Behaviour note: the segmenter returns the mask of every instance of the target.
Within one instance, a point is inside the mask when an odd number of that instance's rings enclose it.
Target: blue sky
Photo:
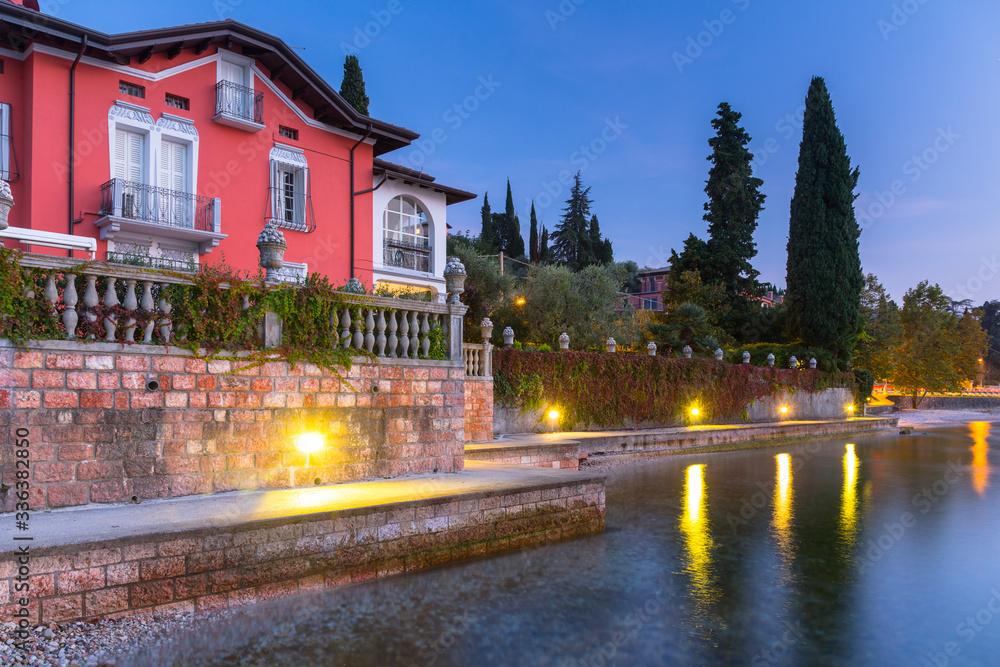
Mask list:
[[[179,0],[151,5],[115,0],[45,0],[44,11],[109,33],[230,18],[278,35],[301,52],[306,61],[338,88],[346,46],[362,60],[372,116],[422,132],[424,143],[385,157],[424,169],[444,183],[481,194],[489,190],[494,210],[502,208],[508,176],[527,238],[528,208],[533,197],[540,217],[550,229],[556,224],[567,190],[559,175],[582,169],[605,234],[613,240],[616,258],[659,267],[691,231],[704,236],[703,206],[711,118],[723,100],[742,113],[767,199],[756,236],[759,252],[755,262],[763,280],[784,284],[789,205],[797,163],[801,108],[812,75],[825,76],[852,159],[861,169],[857,209],[864,228],[860,248],[865,271],[876,273],[896,299],[923,278],[938,283],[955,298],[972,298],[976,303],[1000,297],[1000,247],[998,240],[1000,121],[1000,5],[993,0],[902,0],[842,0],[832,3],[731,0],[610,3],[599,0],[452,2],[377,0],[370,2],[257,2],[250,0]],[[480,200],[450,207],[448,220],[456,229],[478,231]]]

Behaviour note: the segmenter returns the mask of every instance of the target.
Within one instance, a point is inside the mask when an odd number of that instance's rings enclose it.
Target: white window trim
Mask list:
[[[220,83],[223,79],[222,66],[223,61],[225,61],[242,66],[244,71],[244,81],[242,85],[250,89],[254,89],[254,59],[220,48],[218,52],[216,81]]]
[[[163,113],[159,120],[154,121],[149,108],[116,99],[116,104],[109,109],[108,118],[109,180],[114,178],[115,151],[115,139],[117,128],[138,133],[144,135],[144,185],[167,187],[166,184],[160,184],[158,162],[163,137],[189,146],[188,155],[186,192],[197,195],[199,135],[192,120],[172,113]]]
[[[409,193],[399,193],[389,198],[382,210],[381,237],[383,242],[383,249],[379,251],[376,257],[381,257],[381,262],[384,270],[396,273],[423,277],[434,276],[435,258],[437,252],[434,234],[435,226],[430,210],[426,203],[418,197]],[[425,214],[427,222],[427,231],[429,262],[429,271],[422,271],[385,264],[384,247],[387,231],[386,225],[389,206],[393,201],[400,198],[408,198],[417,204]]]
[[[301,148],[276,143],[269,153],[269,179],[272,192],[271,210],[272,218],[279,219],[279,212],[283,210],[280,204],[282,183],[276,182],[274,177],[278,166],[282,166],[301,173],[302,201],[301,220],[295,220],[292,224],[301,225],[304,231],[308,228],[309,222],[308,199],[310,175],[308,169],[308,162]]]

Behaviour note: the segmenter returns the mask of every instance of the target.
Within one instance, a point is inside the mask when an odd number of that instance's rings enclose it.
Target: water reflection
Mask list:
[[[843,465],[844,473],[841,508],[839,524],[841,536],[846,550],[849,551],[855,544],[858,528],[858,500],[857,496],[858,470],[860,461],[855,452],[855,444],[847,444],[845,453],[843,457]]]
[[[973,487],[979,495],[984,495],[986,489],[989,485],[990,469],[988,459],[989,447],[987,441],[990,431],[990,422],[973,422],[968,425],[974,444],[971,448],[973,454],[972,467],[972,479]]]
[[[789,454],[784,453],[776,455],[777,474],[774,498],[774,507],[773,526],[777,535],[778,547],[784,563],[786,572],[792,563],[794,555],[793,537],[791,530],[793,493],[792,488],[792,481],[791,458]]]
[[[688,559],[687,571],[690,575],[692,592],[698,606],[704,613],[715,599],[716,595],[712,572],[712,542],[709,523],[705,505],[704,478],[704,465],[690,465],[686,472],[683,512],[680,527],[684,536]]]

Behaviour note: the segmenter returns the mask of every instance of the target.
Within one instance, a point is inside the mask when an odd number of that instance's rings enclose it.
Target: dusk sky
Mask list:
[[[704,236],[703,208],[711,118],[724,100],[742,114],[767,199],[756,236],[760,279],[784,285],[789,206],[797,163],[801,112],[811,76],[825,77],[852,160],[861,170],[856,209],[862,226],[861,253],[864,271],[876,273],[897,300],[921,279],[939,283],[953,298],[971,298],[976,303],[1000,298],[1000,251],[997,241],[1000,68],[1000,5],[993,0],[844,1],[819,3],[731,0],[610,3],[597,0],[469,3],[390,0],[345,3],[176,0],[151,6],[118,0],[42,0],[43,12],[110,33],[231,18],[281,37],[338,89],[346,46],[361,59],[372,116],[422,133],[418,145],[384,157],[426,171],[443,183],[481,194],[479,200],[450,207],[449,224],[478,233],[481,195],[488,190],[494,210],[502,209],[509,176],[526,241],[530,200],[549,230],[556,224],[568,190],[559,174],[582,169],[605,235],[613,240],[616,258],[660,267],[691,232]]]

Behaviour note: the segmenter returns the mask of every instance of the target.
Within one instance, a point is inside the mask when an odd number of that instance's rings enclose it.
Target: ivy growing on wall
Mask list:
[[[746,422],[746,407],[754,401],[782,390],[816,391],[834,387],[853,388],[853,379],[850,374],[759,367],[698,358],[681,359],[632,354],[611,354],[576,352],[545,353],[498,350],[494,355],[495,396],[498,403],[512,404],[529,409],[554,408],[559,412],[562,427],[584,426],[615,427],[626,425],[686,423],[691,407],[698,407],[702,422]]]

